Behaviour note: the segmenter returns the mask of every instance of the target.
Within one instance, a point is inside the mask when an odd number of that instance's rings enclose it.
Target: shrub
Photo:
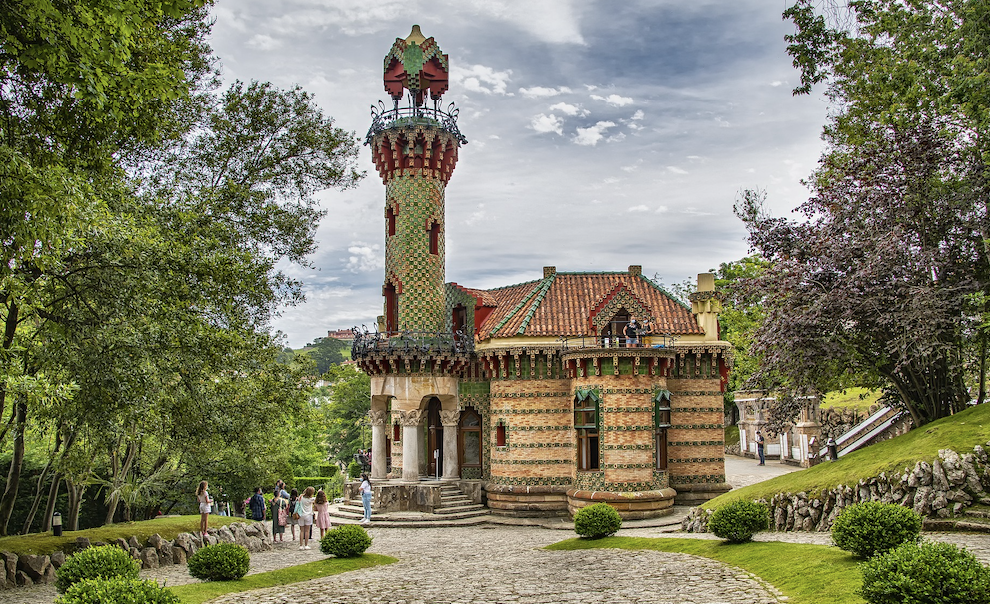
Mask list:
[[[190,575],[196,578],[206,581],[220,581],[241,579],[249,571],[250,557],[248,551],[242,546],[231,543],[214,544],[198,550],[189,558],[187,563]]]
[[[740,500],[728,504],[716,509],[707,522],[708,530],[719,537],[725,539],[731,543],[744,543],[750,541],[755,533],[769,528],[770,522],[769,511],[767,507],[757,502]]]
[[[130,556],[129,552],[115,545],[107,545],[87,548],[67,558],[65,562],[56,572],[55,587],[59,593],[65,593],[70,586],[85,579],[123,577],[137,580],[141,566]]]
[[[143,580],[119,576],[108,578],[101,577],[85,579],[69,587],[64,594],[55,600],[55,604],[180,604],[180,599],[165,588],[160,586],[153,580]]]
[[[912,510],[895,504],[886,504],[878,502],[864,502],[846,507],[835,519],[831,533],[836,546],[862,558],[869,558],[878,553],[885,552],[905,542],[918,543],[922,526],[922,518]]]
[[[331,485],[333,481],[333,477],[329,475],[325,476],[303,477],[294,477],[294,482],[293,487],[296,488],[301,494],[307,487],[311,486],[317,490],[321,489],[328,490],[328,485]]]
[[[887,552],[879,554],[862,565],[864,582],[861,593],[866,601],[873,604],[969,604],[990,602],[990,570],[979,562],[973,554],[952,544],[932,542],[915,543],[906,542]]]
[[[339,472],[339,467],[335,464],[321,464],[319,468],[321,476],[331,478],[336,476]]]
[[[364,529],[357,525],[341,525],[328,531],[319,542],[322,553],[340,558],[344,558],[360,556],[371,545],[372,539]]]
[[[362,472],[362,468],[361,464],[356,461],[352,461],[348,466],[348,476],[351,478],[359,478]]]
[[[621,526],[622,520],[618,512],[611,506],[605,503],[596,503],[580,509],[574,516],[574,525],[576,533],[582,537],[593,539],[601,538],[615,534]]]

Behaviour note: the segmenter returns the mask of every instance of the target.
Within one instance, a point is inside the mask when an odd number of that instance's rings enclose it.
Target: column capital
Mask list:
[[[415,427],[421,425],[427,413],[423,410],[413,410],[411,411],[393,411],[393,417],[397,417],[401,425]]]
[[[371,410],[368,414],[370,421],[371,425],[376,426],[384,426],[387,422],[388,416],[388,412],[384,410]]]
[[[450,411],[440,411],[440,419],[443,427],[458,427],[460,416],[460,411],[456,410]]]

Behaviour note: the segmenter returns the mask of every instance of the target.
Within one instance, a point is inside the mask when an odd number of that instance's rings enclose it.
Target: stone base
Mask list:
[[[572,489],[567,491],[568,512],[572,516],[582,508],[595,503],[607,503],[618,511],[621,518],[625,520],[634,520],[661,517],[672,514],[675,497],[678,493],[672,487],[652,491],[619,493],[615,492],[591,491]]]
[[[727,483],[700,483],[698,484],[687,484],[673,485],[676,489],[677,495],[674,501],[675,505],[685,505],[694,506],[705,502],[731,490],[732,486]]]
[[[441,506],[441,488],[445,483],[437,481],[412,483],[406,483],[398,481],[374,481],[373,486],[373,505],[376,512],[381,513],[411,511],[432,513]],[[344,485],[344,497],[349,499],[361,500],[358,481]]]
[[[562,517],[568,514],[567,486],[515,486],[489,483],[484,487],[487,494],[487,504],[492,513],[496,515],[519,517]]]

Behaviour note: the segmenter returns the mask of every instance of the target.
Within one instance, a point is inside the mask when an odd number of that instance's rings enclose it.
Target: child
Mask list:
[[[202,536],[206,536],[207,532],[208,518],[211,512],[211,505],[213,502],[208,493],[208,482],[204,479],[199,485],[196,493],[201,517],[200,532]]]
[[[314,507],[315,513],[315,524],[320,530],[320,538],[322,539],[325,533],[331,526],[331,520],[328,512],[329,508],[329,503],[325,491],[321,488],[316,494],[316,498]]]

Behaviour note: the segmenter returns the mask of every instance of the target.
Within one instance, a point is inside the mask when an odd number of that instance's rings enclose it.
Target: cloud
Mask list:
[[[614,106],[620,107],[632,104],[634,99],[627,97],[623,97],[616,94],[611,94],[610,96],[604,97],[597,95],[591,95],[592,99],[605,102]]]
[[[604,136],[603,132],[609,128],[616,126],[615,122],[607,121],[599,121],[593,126],[586,128],[576,128],[577,134],[572,138],[576,144],[584,146],[595,146]]]
[[[576,7],[579,3],[574,0],[542,0],[526,3],[524,7],[515,0],[472,0],[470,4],[474,11],[511,23],[541,41],[553,44],[577,44],[584,45],[585,41],[581,33]]]
[[[354,242],[347,250],[350,255],[347,259],[347,270],[354,273],[380,270],[384,268],[384,257],[378,244],[368,245],[361,242]]]
[[[470,92],[478,92],[486,94],[493,94],[506,95],[506,88],[513,70],[498,71],[483,65],[472,65],[465,68],[458,68],[456,62],[451,69],[451,81]]]
[[[664,205],[660,205],[655,212],[655,213],[660,214],[668,212],[668,207]]]
[[[568,94],[572,92],[570,88],[566,87],[552,88],[536,86],[529,88],[520,88],[519,91],[525,98],[548,98],[560,95],[561,94]]]
[[[771,88],[772,87],[778,87],[784,84],[783,83],[783,82],[779,80],[776,80],[770,83]]]
[[[563,120],[557,117],[553,114],[547,115],[542,113],[533,117],[529,127],[539,133],[545,133],[554,132],[562,136],[562,130]]]
[[[631,213],[635,213],[648,212],[649,208],[645,205],[640,205],[634,206],[627,208],[627,212]]]
[[[282,46],[282,42],[273,38],[266,34],[258,34],[254,36],[247,42],[247,46],[264,51],[274,50]]]
[[[685,170],[675,166],[668,166],[667,165],[666,170],[672,173],[682,175],[688,174],[689,173]]]
[[[485,205],[484,203],[479,203],[476,211],[472,212],[470,216],[465,220],[465,224],[472,226],[484,221],[490,220],[490,216],[484,211]]]
[[[641,110],[637,110],[634,114],[630,119],[635,121],[638,120],[643,120],[645,116],[644,112]]]
[[[584,110],[578,105],[562,102],[549,106],[550,111],[558,111],[569,116],[575,116],[580,115],[585,116],[589,114],[588,110]]]

